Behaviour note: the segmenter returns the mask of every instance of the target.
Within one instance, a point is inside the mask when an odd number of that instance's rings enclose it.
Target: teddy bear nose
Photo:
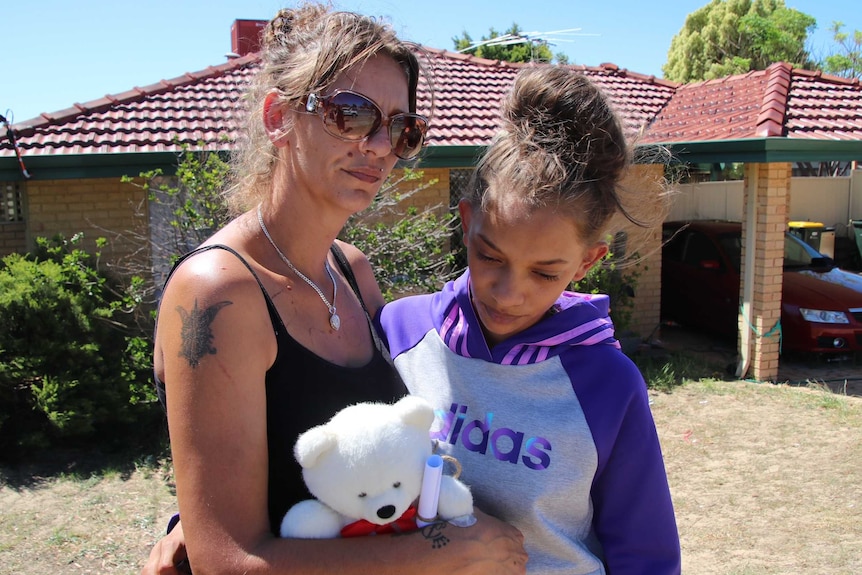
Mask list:
[[[378,509],[377,514],[379,518],[384,519],[389,519],[394,515],[396,510],[395,506],[391,505],[387,505]]]

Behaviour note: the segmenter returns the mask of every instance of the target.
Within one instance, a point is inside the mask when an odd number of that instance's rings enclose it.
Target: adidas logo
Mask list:
[[[453,403],[448,412],[436,411],[437,420],[442,424],[439,430],[432,430],[431,439],[455,445],[460,444],[467,450],[485,455],[491,453],[497,460],[517,464],[522,463],[527,467],[534,470],[543,470],[548,468],[551,462],[549,453],[552,449],[550,442],[542,437],[527,437],[525,433],[505,427],[493,429],[493,413],[486,413],[483,419],[474,419],[468,422],[468,406]]]

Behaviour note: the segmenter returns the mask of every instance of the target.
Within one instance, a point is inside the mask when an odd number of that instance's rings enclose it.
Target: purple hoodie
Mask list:
[[[528,574],[558,574],[664,575],[680,573],[679,539],[661,451],[650,409],[645,383],[637,367],[620,351],[608,313],[608,296],[564,292],[544,320],[489,350],[469,297],[469,271],[434,294],[404,298],[385,305],[378,318],[397,367],[411,393],[424,397],[433,404],[437,417],[431,432],[439,451],[456,457],[463,466],[462,480],[471,487],[478,507],[518,527],[524,534],[529,555]]]

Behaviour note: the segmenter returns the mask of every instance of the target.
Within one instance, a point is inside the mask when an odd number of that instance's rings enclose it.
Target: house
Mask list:
[[[783,233],[787,223],[792,162],[862,159],[862,88],[858,83],[795,69],[779,62],[766,70],[700,83],[681,85],[622,69],[614,65],[574,66],[605,90],[642,147],[663,145],[681,162],[745,162],[744,236],[752,267],[745,270],[745,315],[741,321],[757,330],[741,330],[742,376],[750,370],[755,379],[768,380],[777,377],[779,343],[755,334],[768,332],[780,315],[780,275],[768,271],[779,265]],[[31,249],[35,237],[84,231],[86,237],[107,236],[112,239],[108,260],[133,256],[151,262],[148,248],[125,232],[150,226],[150,208],[142,190],[119,179],[159,167],[170,173],[181,145],[212,151],[226,151],[237,134],[233,126],[241,89],[255,68],[258,21],[237,20],[231,29],[233,59],[202,71],[112,95],[14,125],[12,129],[30,177],[25,179],[13,148],[6,139],[0,145],[0,186],[4,191],[4,213],[0,228],[0,254]],[[436,206],[456,197],[478,155],[493,135],[495,116],[499,100],[522,65],[488,60],[426,47],[419,52],[426,67],[433,71],[435,90],[428,148],[417,166],[438,183],[411,200]],[[640,265],[632,328],[644,338],[653,334],[660,323],[660,230],[654,229],[639,235],[637,246],[644,259]],[[637,165],[627,184],[631,186],[662,186],[664,163]],[[428,91],[420,91],[420,109],[430,103]]]

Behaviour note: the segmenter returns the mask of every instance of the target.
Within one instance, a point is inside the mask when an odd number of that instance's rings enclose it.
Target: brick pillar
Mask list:
[[[635,209],[633,215],[652,224],[648,229],[626,226],[629,233],[628,255],[637,252],[639,256],[637,265],[628,272],[637,274],[633,303],[630,330],[642,338],[647,338],[655,333],[660,324],[661,290],[661,246],[663,217],[667,210],[667,198],[664,194],[664,164],[654,164],[652,165],[638,165],[633,168],[633,173],[623,185],[637,191],[637,196],[646,209]],[[654,218],[657,214],[663,216]]]
[[[780,318],[784,251],[784,232],[786,228],[791,169],[791,163],[771,163],[767,164],[746,164],[744,202],[746,215],[743,227],[742,280],[740,288],[744,301],[747,274],[752,274],[753,290],[747,315],[740,313],[740,330],[749,330],[750,358],[747,374],[759,381],[775,381],[778,375],[780,344],[778,327]],[[755,236],[753,257],[748,256],[745,245],[753,228]],[[747,338],[740,334],[740,353],[742,358]],[[747,269],[747,263],[752,263],[752,269]]]

